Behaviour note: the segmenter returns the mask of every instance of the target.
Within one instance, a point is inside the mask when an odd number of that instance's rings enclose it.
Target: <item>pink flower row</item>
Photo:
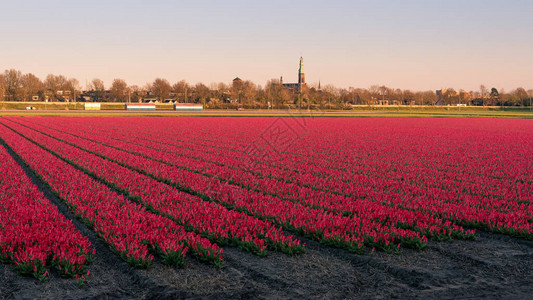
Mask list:
[[[444,239],[451,237],[471,238],[474,233],[434,216],[402,209],[397,207],[386,206],[378,202],[368,201],[354,201],[341,195],[336,195],[329,192],[319,191],[287,182],[262,177],[253,173],[243,171],[239,168],[227,167],[226,165],[232,166],[239,163],[231,158],[227,158],[228,161],[219,160],[216,164],[207,161],[202,158],[193,159],[183,155],[174,153],[175,149],[167,145],[153,143],[148,145],[143,141],[129,139],[125,142],[100,135],[92,135],[91,139],[96,139],[113,147],[122,148],[135,154],[149,156],[150,158],[209,176],[214,176],[222,180],[246,189],[259,191],[279,198],[297,202],[310,207],[320,208],[341,215],[349,215],[359,220],[366,219],[382,223],[386,226],[393,227],[400,226],[415,231],[420,232],[429,238]],[[198,152],[197,156],[202,156],[202,152]]]
[[[199,148],[192,142],[187,145],[192,149],[185,148],[183,143],[176,147],[173,143],[151,135],[130,133],[130,135],[120,137],[121,147],[131,148],[133,143],[162,150],[157,158],[169,162],[178,163],[187,167],[194,165],[196,170],[231,179],[242,186],[252,187],[266,192],[284,197],[295,195],[305,199],[328,198],[338,200],[327,191],[340,195],[346,194],[357,199],[367,199],[390,206],[420,211],[438,218],[442,218],[461,224],[496,232],[506,233],[531,238],[532,234],[530,222],[532,208],[530,203],[531,189],[524,186],[528,183],[509,180],[502,180],[496,184],[495,179],[487,175],[479,177],[463,174],[465,171],[451,172],[435,171],[409,165],[395,165],[393,172],[382,161],[362,160],[352,168],[364,168],[375,167],[373,176],[354,174],[350,177],[345,177],[352,170],[342,171],[334,167],[321,169],[328,171],[328,180],[313,176],[305,176],[320,168],[309,161],[294,172],[287,171],[287,167],[295,163],[288,159],[283,162],[283,166],[268,168],[262,163],[252,164],[252,168],[248,169],[234,167],[251,156],[248,152],[244,155],[234,152],[228,157],[212,155],[204,148]],[[289,173],[294,175],[286,181],[297,182],[297,186],[276,183],[272,178],[279,181]],[[305,190],[308,186],[324,190],[326,194],[311,190]],[[482,172],[485,168],[476,164],[475,170]],[[262,185],[258,185],[257,175],[263,179]],[[340,162],[328,160],[327,162],[334,166]],[[463,235],[462,229],[458,228],[458,236]],[[413,220],[405,225],[413,227]],[[236,175],[239,169],[247,171]],[[227,169],[220,168],[220,165],[228,165]],[[135,152],[139,153],[143,148],[136,148]],[[326,158],[313,157],[314,161]],[[289,155],[284,153],[276,153],[280,156]],[[419,217],[409,219],[420,221]],[[217,147],[227,149],[227,145]],[[184,155],[195,159],[183,158]],[[456,229],[458,225],[450,225]]]
[[[343,196],[319,191],[285,182],[281,182],[268,178],[263,178],[239,169],[220,166],[220,161],[218,165],[200,160],[191,159],[185,156],[172,153],[172,147],[168,146],[162,152],[152,148],[157,147],[161,148],[166,145],[152,143],[146,147],[135,145],[139,143],[145,146],[145,141],[131,140],[124,142],[114,139],[110,136],[92,134],[92,135],[83,134],[94,140],[106,143],[114,147],[127,149],[137,154],[148,155],[156,160],[186,168],[193,171],[197,171],[205,175],[215,176],[223,180],[228,181],[241,187],[258,190],[280,198],[298,202],[308,206],[320,208],[342,215],[348,214],[354,216],[357,220],[368,219],[372,222],[377,221],[389,227],[395,227],[399,226],[422,233],[427,237],[439,239],[445,239],[450,237],[469,238],[473,235],[473,231],[466,231],[461,227],[433,216],[394,207],[386,206],[380,203],[367,201],[353,201]]]
[[[142,206],[131,202],[90,177],[9,129],[1,125],[0,134],[8,144],[60,198],[64,200],[75,213],[79,217],[90,226],[94,228],[95,232],[115,251],[124,259],[133,265],[140,267],[147,267],[153,259],[151,252],[156,253],[162,257],[164,262],[173,265],[182,265],[186,254],[189,249],[200,259],[218,265],[222,265],[222,249],[196,234],[186,232],[183,227],[168,219],[146,211]]]
[[[271,223],[250,216],[242,212],[230,210],[216,203],[204,201],[198,197],[187,194],[147,176],[100,157],[94,155],[60,141],[17,124],[9,124],[13,128],[26,137],[66,159],[76,166],[82,168],[87,172],[123,191],[143,205],[170,218],[217,243],[234,245],[260,255],[265,255],[267,246],[292,254],[300,253],[304,250],[299,240],[283,235],[282,230]]]
[[[351,202],[369,201],[402,209],[419,211],[431,218],[450,220],[454,223],[492,231],[532,238],[532,175],[527,172],[529,161],[517,151],[498,152],[494,149],[526,147],[532,140],[520,126],[527,126],[527,120],[502,120],[507,127],[496,128],[502,132],[513,129],[516,136],[503,134],[491,128],[493,122],[483,123],[484,128],[490,128],[498,134],[488,135],[472,130],[451,131],[445,128],[431,128],[423,134],[446,136],[441,139],[429,139],[417,132],[415,138],[405,139],[413,134],[409,126],[420,121],[406,118],[397,128],[401,134],[381,128],[379,124],[370,124],[385,134],[376,134],[374,129],[359,133],[366,138],[356,141],[356,147],[344,147],[351,136],[342,134],[343,127],[351,126],[339,121],[320,119],[321,128],[309,126],[309,135],[296,141],[289,152],[269,148],[262,139],[254,139],[255,147],[261,148],[261,155],[249,152],[250,136],[254,129],[218,131],[228,124],[240,122],[226,119],[210,119],[218,125],[208,124],[203,129],[189,128],[187,123],[178,128],[163,121],[161,125],[166,130],[159,130],[157,126],[137,126],[135,131],[129,129],[142,121],[114,126],[104,119],[97,119],[95,123],[77,122],[80,128],[89,127],[101,138],[121,139],[115,145],[125,149],[134,149],[138,153],[143,153],[143,147],[151,147],[163,150],[157,158],[175,164],[181,164],[203,172],[212,171],[215,175],[231,179],[242,186],[251,186],[258,190],[286,198],[309,201],[320,198],[342,201],[332,194],[348,197]],[[467,145],[472,148],[470,152],[450,150],[443,143],[449,141],[449,135],[456,139],[450,141],[463,149]],[[444,122],[469,126],[470,120],[447,120]],[[237,176],[233,175],[236,169],[247,170]],[[235,142],[237,132],[244,142]],[[67,129],[71,132],[83,134],[82,130]],[[323,143],[322,140],[337,140],[337,143]],[[84,135],[92,138],[96,135],[85,131]],[[483,143],[469,139],[472,134]],[[170,157],[172,153],[179,153],[180,158]],[[255,161],[245,164],[251,157],[257,157]],[[278,184],[284,180],[295,185]],[[339,126],[331,130],[322,130],[333,126]],[[132,143],[144,146],[133,148]],[[404,147],[403,151],[394,151],[399,147]],[[216,148],[219,155],[211,154]],[[190,158],[180,161],[184,155]],[[227,169],[215,168],[224,165]],[[378,146],[383,152],[375,151]],[[314,151],[306,151],[310,146]],[[310,187],[311,191],[301,188]]]
[[[423,248],[427,239],[418,233],[409,230],[388,226],[363,218],[351,218],[332,214],[325,211],[260,193],[239,188],[216,179],[193,172],[180,169],[153,160],[138,156],[70,135],[50,131],[46,134],[53,134],[71,143],[128,166],[145,172],[161,180],[165,180],[228,206],[245,211],[255,216],[269,220],[287,229],[302,233],[325,243],[347,248],[353,251],[361,251],[363,244],[388,250],[392,250],[400,244],[418,248]]]
[[[86,267],[90,262],[94,252],[88,239],[80,234],[71,221],[65,218],[49,200],[37,188],[3,146],[0,145],[0,203],[0,260],[5,263],[11,263],[16,270],[23,274],[31,275],[41,280],[46,279],[50,267],[57,270],[61,276],[72,277],[86,272]]]

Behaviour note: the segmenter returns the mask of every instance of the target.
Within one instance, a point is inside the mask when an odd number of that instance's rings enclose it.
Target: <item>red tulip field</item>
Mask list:
[[[66,297],[187,298],[304,298],[433,297],[463,297],[500,294],[509,297],[523,297],[532,292],[533,272],[533,120],[516,119],[448,118],[210,117],[71,117],[0,117],[0,297],[36,297],[38,292],[51,297]]]

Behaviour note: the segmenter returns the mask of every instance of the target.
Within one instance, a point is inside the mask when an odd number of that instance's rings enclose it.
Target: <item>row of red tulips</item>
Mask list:
[[[161,180],[167,181],[191,192],[202,196],[206,199],[220,202],[226,205],[246,212],[260,218],[267,219],[289,230],[293,230],[319,240],[324,243],[335,245],[355,251],[361,251],[364,244],[390,251],[400,244],[411,247],[418,248],[425,247],[426,238],[413,231],[385,225],[365,218],[350,218],[332,214],[320,209],[316,209],[253,191],[245,190],[212,177],[204,176],[198,173],[176,168],[156,161],[135,155],[67,134],[56,134],[57,136],[79,146],[140,171],[145,172]]]
[[[400,171],[391,171],[383,172],[375,171],[378,175],[372,177],[359,174],[352,174],[351,180],[319,180],[315,177],[305,182],[297,184],[301,187],[313,186],[313,183],[323,183],[322,189],[326,189],[335,194],[347,193],[348,197],[360,199],[365,198],[385,204],[408,209],[414,209],[464,225],[531,238],[530,220],[532,207],[528,199],[532,199],[530,189],[524,188],[528,181],[518,182],[511,180],[504,181],[498,186],[493,183],[496,179],[486,176],[480,176],[467,179],[470,174],[448,172],[453,179],[442,178],[441,174],[430,172],[415,165],[414,170],[410,165],[402,166]],[[149,139],[139,139],[139,135],[131,134],[136,139],[135,143],[148,147],[155,147],[167,152],[179,152],[181,157],[185,154],[201,161],[200,165],[208,161],[214,161],[213,156],[206,157],[204,149],[187,150],[181,145],[177,147],[154,137],[145,134]],[[252,170],[246,170],[256,176],[264,172],[268,172],[266,178],[274,178],[282,181],[280,173],[287,174],[287,170],[279,168],[261,168],[254,165]],[[231,171],[237,169],[232,166],[246,159],[246,156],[240,156],[234,152],[232,157],[215,160],[216,165],[226,164]],[[307,168],[298,168],[295,182],[306,177],[301,174],[312,172],[318,167],[307,164]],[[242,178],[246,178],[247,174],[232,177],[236,181],[241,181],[241,185],[249,186],[250,181],[256,185],[257,181],[248,180],[242,184]],[[266,188],[259,188],[262,192],[267,191],[273,187],[279,190],[287,186],[269,183]],[[329,178],[348,173],[333,169],[334,173],[329,172]],[[302,191],[294,188],[285,191],[285,195]],[[377,165],[376,161],[368,161],[368,166]],[[491,190],[479,186],[489,186],[498,187]],[[133,143],[126,136],[119,139]],[[304,198],[315,197],[305,193]],[[175,157],[167,159],[174,161],[179,161]],[[285,165],[290,165],[291,161],[287,160]],[[121,147],[133,147],[126,144]],[[157,157],[164,161],[165,157]],[[393,179],[385,178],[390,175]],[[386,163],[380,162],[386,167]],[[507,188],[501,188],[507,184]]]
[[[390,161],[385,157],[372,157],[370,149],[362,153],[350,153],[350,148],[343,148],[338,154],[338,160],[312,153],[307,155],[288,153],[270,153],[267,158],[274,157],[274,167],[265,168],[263,164],[254,162],[247,170],[266,179],[274,178],[280,181],[285,176],[300,187],[308,187],[333,193],[338,195],[343,194],[354,199],[363,199],[412,210],[416,210],[464,225],[531,238],[531,177],[526,177],[527,161],[510,152],[511,161],[494,155],[497,164],[483,164],[479,160],[473,160],[471,164],[452,164],[456,157],[438,148],[424,154],[430,157],[429,161],[420,160],[420,156],[416,152],[417,146]],[[204,155],[206,147],[187,150],[183,147],[187,145],[191,146],[195,142],[181,143],[178,148],[173,146],[174,140],[169,141],[164,138],[177,136],[170,125],[170,133],[159,138],[145,134],[147,126],[138,128],[140,133],[136,134],[128,130],[126,132],[136,138],[135,143],[193,157],[204,162],[209,161],[220,164],[221,160],[215,160],[213,155]],[[236,168],[247,169],[237,163],[250,158],[247,152],[231,152],[232,157],[225,151],[222,160],[232,171]],[[263,192],[273,188],[286,188],[271,181],[266,187],[258,188]],[[232,144],[218,141],[219,149],[228,149]],[[95,122],[96,130],[109,125],[107,122]],[[495,165],[499,167],[498,175],[507,175],[500,179],[494,178]],[[284,196],[302,190],[293,188],[285,191]],[[229,177],[235,180],[246,179],[245,175]],[[325,148],[324,143],[316,143],[312,146]],[[304,194],[304,198],[315,198],[314,194]],[[313,143],[316,139],[305,139],[305,143]],[[304,147],[292,147],[296,153]],[[304,161],[298,166],[294,158]],[[317,165],[317,161],[328,165],[328,167]],[[132,141],[122,146],[131,148]],[[508,168],[501,168],[502,163],[509,164]],[[510,175],[520,178],[517,182]],[[127,141],[127,137],[121,136],[121,140]],[[487,145],[491,145],[490,141],[483,141]],[[355,154],[342,156],[343,153]],[[243,185],[247,184],[251,181],[247,180]],[[185,139],[181,134],[178,138]],[[327,175],[328,179],[320,178]],[[486,158],[487,154],[479,156]]]
[[[467,181],[473,176],[484,177],[480,185],[470,181],[470,187],[477,192],[485,190],[491,191],[488,195],[496,193],[510,193],[519,197],[517,193],[529,191],[524,186],[528,182],[524,179],[525,173],[517,171],[524,168],[512,168],[520,165],[520,156],[514,157],[516,153],[504,156],[495,156],[490,158],[497,163],[484,164],[481,159],[472,160],[467,163],[459,163],[465,156],[452,156],[449,152],[435,154],[435,150],[424,154],[429,160],[420,160],[420,154],[416,152],[420,145],[398,155],[386,157],[366,155],[375,151],[368,149],[361,150],[356,147],[357,151],[353,152],[351,148],[340,147],[341,150],[329,147],[323,154],[315,149],[325,146],[336,145],[335,143],[313,143],[316,139],[305,139],[305,144],[312,144],[313,152],[299,155],[289,152],[281,153],[270,147],[261,139],[254,141],[256,147],[272,149],[265,151],[261,149],[259,157],[253,163],[263,164],[267,161],[283,159],[281,165],[285,168],[292,164],[300,162],[306,165],[313,165],[312,172],[337,169],[342,170],[339,174],[349,175],[346,171],[354,171],[358,174],[363,174],[373,177],[380,177],[379,173],[383,173],[385,179],[405,179],[402,181],[415,181],[426,177],[419,174],[434,173],[436,178],[446,177],[450,175],[457,181]],[[243,144],[236,143],[225,135],[217,136],[217,141],[208,141],[198,142],[197,138],[206,140],[207,135],[190,137],[176,136],[170,127],[167,133],[159,134],[160,138],[157,142],[176,144],[182,147],[188,148],[197,153],[209,152],[208,147],[221,149],[222,152],[229,153],[231,157],[235,157],[237,150],[245,153],[248,159],[255,157],[255,153],[250,153],[249,143]],[[292,171],[281,178],[301,178],[301,171],[296,174]],[[144,127],[138,134],[133,134],[136,138],[148,136]],[[390,171],[398,165],[402,166],[402,172]],[[427,140],[422,138],[412,140],[425,143],[423,146],[427,147]],[[410,166],[416,166],[412,173],[407,170]],[[295,146],[290,148],[296,151],[303,147]],[[502,186],[501,182],[505,184],[512,183],[512,187]],[[455,160],[455,164],[440,158]],[[323,173],[323,177],[330,177],[332,174]],[[508,173],[508,176],[496,176],[495,172],[500,175]],[[406,175],[415,175],[410,178],[404,178]],[[183,139],[188,139],[188,143],[183,143]],[[320,165],[328,166],[322,170]],[[506,145],[513,142],[506,140]],[[202,147],[194,147],[195,144]],[[344,180],[350,180],[349,176]],[[528,183],[531,184],[531,176]],[[374,136],[368,138],[376,139]],[[469,136],[464,136],[465,140]],[[489,146],[490,141],[486,141]]]
[[[278,155],[287,154],[304,159],[311,158],[310,163],[322,161],[326,164],[348,162],[352,168],[358,160],[365,159],[365,163],[377,162],[379,168],[387,169],[387,164],[393,165],[415,164],[423,167],[433,163],[440,165],[438,169],[449,169],[455,166],[458,173],[492,177],[494,176],[521,180],[529,178],[523,169],[517,167],[524,162],[524,156],[518,151],[507,152],[501,155],[505,148],[520,146],[524,147],[528,143],[518,143],[529,130],[527,120],[455,119],[433,119],[429,122],[423,119],[367,119],[363,120],[345,119],[318,119],[306,123],[306,130],[298,132],[298,137],[291,141],[290,152],[281,152],[271,146],[273,142],[258,138],[272,122],[271,118],[211,119],[207,122],[191,118],[158,120],[158,126],[153,126],[150,121],[137,118],[134,123],[126,119],[110,122],[103,120],[88,122],[72,119],[71,124],[97,131],[112,131],[117,135],[123,132],[134,133],[124,127],[132,127],[142,135],[156,132],[165,141],[184,141],[230,149],[249,150],[251,143],[261,147],[266,147],[276,154],[263,157],[270,160]],[[251,124],[244,130],[238,130],[244,123]],[[488,174],[478,174],[483,170],[490,170]],[[451,164],[447,160],[451,157],[456,162]],[[429,159],[420,160],[422,154]]]
[[[40,280],[46,280],[49,269],[55,269],[62,277],[70,277],[87,274],[86,267],[91,261],[94,252],[88,239],[80,234],[71,221],[65,218],[57,209],[32,182],[4,147],[0,145],[0,207],[0,261],[11,264],[19,273],[33,276]]]
[[[496,179],[491,170],[490,174],[483,174],[484,166],[475,165],[475,170],[483,180],[472,180],[476,175],[462,169],[455,172],[449,168],[442,170],[435,164],[450,165],[450,162],[443,162],[436,159],[420,165],[420,161],[416,161],[419,165],[405,164],[397,164],[405,155],[401,157],[395,157],[395,165],[389,164],[383,161],[369,158],[354,160],[355,155],[349,156],[353,160],[349,162],[344,161],[342,157],[338,160],[330,155],[326,156],[309,155],[301,156],[290,153],[276,153],[272,150],[255,153],[248,148],[241,148],[232,149],[229,143],[219,141],[210,148],[204,144],[200,145],[195,141],[187,143],[168,142],[167,136],[153,137],[142,132],[132,134],[127,137],[134,137],[140,143],[151,146],[155,143],[160,144],[177,146],[180,154],[220,163],[216,156],[222,157],[222,163],[233,164],[229,159],[238,160],[250,160],[252,164],[252,170],[248,170],[281,180],[293,181],[305,186],[314,186],[318,185],[319,189],[331,190],[340,193],[357,196],[355,187],[350,184],[354,181],[364,183],[372,183],[373,178],[378,178],[379,184],[373,184],[382,188],[389,184],[395,189],[406,191],[421,184],[427,185],[427,179],[439,179],[439,182],[429,183],[443,189],[444,193],[450,190],[462,190],[466,188],[474,194],[504,198],[511,200],[516,199],[520,201],[532,195],[528,191],[526,180],[517,181],[515,175]],[[303,174],[315,173],[318,177],[326,177],[327,179],[317,180],[313,175],[309,178]],[[273,156],[276,162],[265,167],[265,161],[270,161]],[[148,145],[140,137],[150,136]],[[218,148],[217,152],[213,152],[213,147]],[[341,181],[331,179],[339,177]],[[463,182],[468,186],[459,186]],[[472,163],[465,166],[472,168]],[[320,161],[326,168],[321,167]],[[419,176],[426,173],[428,176]],[[402,170],[390,170],[399,168]]]
[[[133,199],[154,211],[174,220],[185,227],[221,245],[226,244],[236,246],[259,255],[266,255],[267,246],[291,254],[302,253],[304,249],[299,240],[284,236],[280,228],[267,221],[259,220],[244,213],[230,210],[216,203],[204,201],[198,197],[180,191],[168,185],[115,163],[92,154],[25,127],[13,123],[8,125],[16,131],[78,167],[129,195]]]
[[[6,142],[34,171],[88,226],[93,227],[97,235],[101,238],[126,261],[137,267],[148,267],[153,259],[151,252],[160,255],[165,263],[178,266],[184,263],[186,253],[190,249],[199,259],[218,265],[222,264],[222,249],[196,234],[185,231],[183,227],[168,219],[146,211],[142,206],[133,203],[70,165],[4,126],[0,126],[0,135]],[[1,123],[12,123],[0,120]]]
[[[448,221],[444,221],[432,215],[424,214],[418,211],[411,211],[391,206],[386,206],[376,201],[355,201],[342,195],[336,195],[329,192],[319,191],[303,186],[299,186],[293,183],[263,177],[231,166],[238,163],[235,159],[227,158],[228,162],[220,161],[214,164],[202,158],[194,159],[180,153],[176,154],[171,146],[153,143],[147,145],[144,141],[138,141],[131,139],[124,141],[115,139],[111,136],[97,135],[93,134],[89,135],[77,132],[88,138],[138,155],[144,155],[156,160],[208,176],[212,176],[243,188],[256,191],[316,208],[320,208],[341,215],[352,216],[359,220],[363,218],[382,223],[386,226],[395,226],[420,232],[428,238],[445,239],[452,237],[463,238],[472,238],[474,233],[466,230]]]
[[[313,207],[317,207],[340,214],[353,215],[358,218],[364,217],[381,222],[388,226],[397,226],[417,231],[430,238],[439,239],[445,239],[450,237],[463,238],[472,238],[474,233],[466,230],[448,221],[443,220],[435,216],[434,202],[428,201],[418,203],[419,207],[418,211],[412,211],[399,208],[405,206],[404,195],[393,197],[389,194],[380,194],[374,193],[373,201],[354,201],[341,195],[337,195],[327,192],[314,190],[307,187],[285,182],[280,182],[270,178],[263,178],[256,174],[252,174],[230,166],[237,163],[234,159],[228,157],[229,168],[223,167],[224,163],[220,160],[215,164],[207,162],[202,159],[197,160],[189,158],[181,154],[175,154],[171,146],[154,143],[148,144],[144,141],[130,140],[128,142],[118,141],[111,136],[99,135],[91,135],[83,134],[87,137],[106,143],[118,148],[125,148],[137,154],[146,154],[147,149],[137,144],[145,146],[153,150],[158,149],[163,151],[151,151],[150,156],[158,160],[205,174],[217,177],[243,187],[249,188],[275,196],[300,202]],[[452,207],[444,214],[437,213],[453,220],[458,219]],[[399,201],[392,204],[390,200],[402,200],[402,206],[398,205]],[[180,151],[187,151],[185,148]],[[419,211],[424,210],[425,214]]]

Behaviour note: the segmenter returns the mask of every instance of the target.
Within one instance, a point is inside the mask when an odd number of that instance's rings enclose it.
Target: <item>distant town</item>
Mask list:
[[[407,89],[396,89],[381,85],[373,85],[368,88],[338,88],[332,85],[324,85],[320,83],[312,85],[306,84],[303,60],[300,56],[296,83],[286,83],[282,77],[267,81],[263,87],[250,81],[236,77],[229,83],[213,83],[208,86],[203,83],[191,84],[183,80],[173,83],[163,78],[158,78],[144,86],[130,85],[123,79],[114,79],[110,87],[106,87],[103,81],[97,78],[85,82],[85,89],[78,79],[58,75],[50,74],[43,80],[31,73],[23,74],[16,69],[5,70],[0,76],[0,101],[25,102],[106,102],[129,103],[195,103],[207,108],[217,108],[282,109],[294,107],[313,109],[348,109],[354,105],[377,105],[381,106],[396,105],[403,106],[412,105],[461,106],[531,106],[533,97],[533,89],[526,90],[522,86],[508,92],[496,87],[481,85],[478,90],[456,90],[452,88],[426,91],[414,91]]]

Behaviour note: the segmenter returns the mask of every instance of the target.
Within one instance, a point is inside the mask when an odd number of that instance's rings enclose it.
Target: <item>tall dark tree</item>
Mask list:
[[[493,105],[500,101],[499,100],[499,93],[497,89],[493,87],[490,92],[490,97],[491,103],[489,104]]]
[[[488,91],[485,85],[481,84],[483,85],[480,85],[480,95],[483,105],[484,107],[486,103],[485,97],[486,98]]]

